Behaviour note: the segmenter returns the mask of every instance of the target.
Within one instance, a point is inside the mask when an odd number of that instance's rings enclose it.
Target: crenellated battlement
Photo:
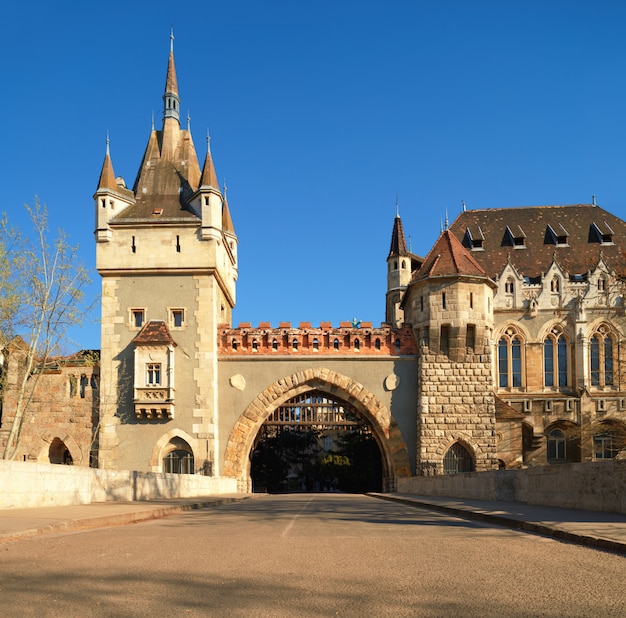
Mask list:
[[[378,355],[382,356],[411,355],[417,354],[417,346],[409,324],[397,329],[383,323],[379,328],[372,327],[372,322],[362,322],[358,326],[350,322],[341,322],[339,327],[333,327],[330,322],[322,322],[319,327],[312,327],[310,322],[301,322],[298,327],[292,327],[291,322],[281,322],[278,327],[272,327],[269,322],[262,322],[255,328],[247,321],[234,328],[224,325],[219,327],[218,353],[223,356],[228,355],[314,355],[319,354],[352,355]]]

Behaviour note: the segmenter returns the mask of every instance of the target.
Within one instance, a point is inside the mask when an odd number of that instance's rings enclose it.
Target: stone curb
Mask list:
[[[485,512],[446,506],[410,498],[376,493],[369,493],[368,495],[379,499],[397,502],[410,506],[429,509],[467,519],[497,524],[504,527],[525,531],[580,545],[626,555],[626,543],[601,537],[570,532],[542,523],[530,522],[516,519],[499,514],[497,515]]]
[[[142,510],[92,517],[65,520],[35,528],[10,533],[0,534],[0,543],[9,542],[41,535],[58,533],[75,530],[84,530],[125,525],[161,518],[187,511],[203,509],[241,501],[251,498],[252,495],[239,497],[216,498],[174,505],[151,508],[142,506]]]

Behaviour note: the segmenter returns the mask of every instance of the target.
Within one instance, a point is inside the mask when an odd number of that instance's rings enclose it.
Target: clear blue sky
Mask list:
[[[99,291],[99,277],[94,269],[93,200],[109,131],[115,172],[132,185],[149,135],[152,112],[159,128],[171,25],[175,30],[175,57],[183,111],[188,109],[199,160],[204,158],[208,127],[219,180],[227,182],[229,202],[240,245],[240,272],[234,321],[334,322],[356,318],[378,324],[384,320],[386,265],[396,200],[414,252],[424,256],[437,238],[447,208],[451,222],[465,200],[469,209],[524,205],[589,203],[594,193],[600,206],[626,218],[626,4],[620,1],[393,1],[329,1],[127,2],[86,3],[37,1],[13,4],[3,10],[3,131],[0,154],[1,207],[16,225],[26,227],[23,205],[37,195],[49,207],[51,227],[68,231],[94,275],[93,295]],[[98,315],[72,335],[80,347],[99,347]]]

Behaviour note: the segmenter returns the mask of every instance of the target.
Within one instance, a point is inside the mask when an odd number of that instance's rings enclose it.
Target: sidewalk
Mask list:
[[[75,530],[81,530],[122,525],[160,518],[186,511],[208,508],[243,500],[254,497],[254,494],[225,494],[221,495],[182,499],[169,499],[149,501],[96,503],[81,505],[30,508],[24,509],[0,509],[0,543],[46,534]]]
[[[423,496],[400,494],[368,494],[381,499],[395,501],[412,506],[430,509],[456,516],[534,533],[573,543],[626,555],[626,515],[621,514],[531,505],[519,502],[489,501],[431,496]]]

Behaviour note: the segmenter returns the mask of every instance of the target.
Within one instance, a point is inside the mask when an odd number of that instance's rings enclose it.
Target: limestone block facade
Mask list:
[[[387,264],[385,323],[362,322],[232,325],[238,273],[238,241],[225,191],[219,184],[208,140],[204,164],[200,165],[190,130],[180,126],[180,103],[173,50],[170,46],[161,130],[152,129],[133,187],[115,175],[108,142],[94,201],[97,269],[102,279],[101,351],[98,367],[80,369],[70,357],[42,377],[55,402],[28,427],[19,456],[37,460],[56,457],[49,444],[59,437],[76,463],[88,464],[84,453],[93,450],[92,464],[109,469],[209,475],[251,490],[251,455],[268,422],[287,423],[280,415],[297,414],[316,427],[311,415],[345,413],[344,421],[357,417],[373,436],[380,454],[383,488],[394,489],[399,478],[620,458],[626,445],[625,310],[624,290],[626,223],[595,204],[464,211],[442,232],[424,258],[407,249],[400,213],[394,218]],[[67,388],[84,375],[100,387],[72,399]],[[11,418],[11,391],[4,389],[0,440]],[[2,364],[5,379],[19,370],[8,353]]]

